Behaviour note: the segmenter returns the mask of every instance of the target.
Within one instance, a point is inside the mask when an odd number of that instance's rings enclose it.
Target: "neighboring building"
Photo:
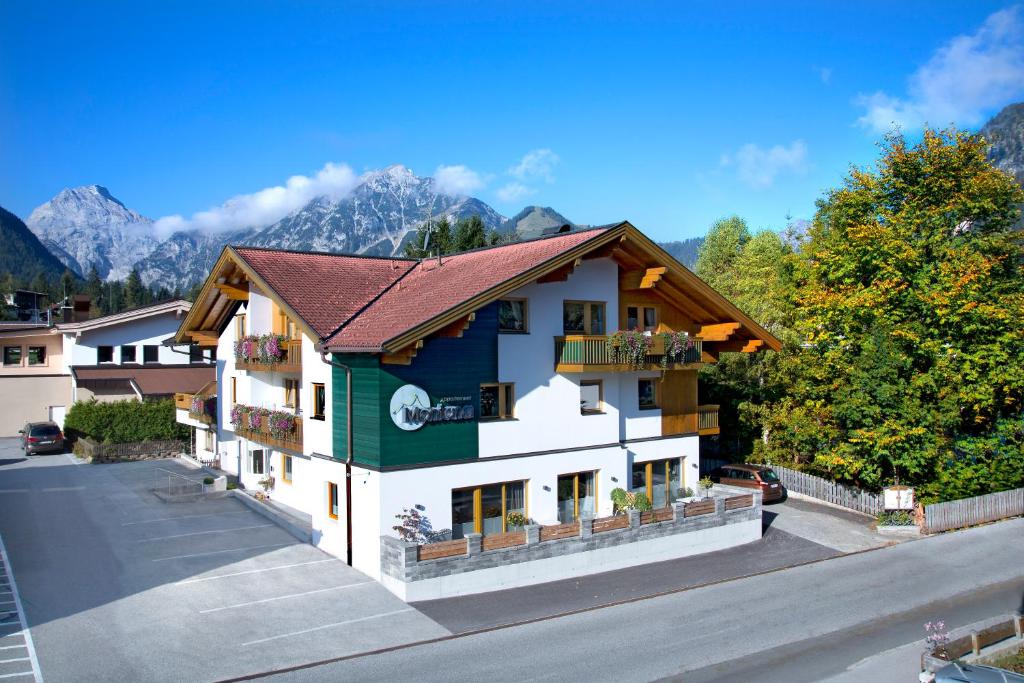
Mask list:
[[[177,392],[196,391],[214,378],[212,351],[204,353],[197,349],[180,351],[161,343],[174,334],[190,307],[189,301],[177,300],[158,303],[84,321],[52,325],[0,325],[0,349],[3,355],[0,367],[0,400],[6,408],[0,414],[0,436],[14,435],[26,422],[51,419],[62,425],[67,408],[76,401],[94,399],[102,401],[171,397]]]
[[[273,499],[311,514],[314,543],[374,577],[381,577],[381,535],[391,535],[402,510],[418,505],[436,529],[450,529],[453,536],[502,533],[514,511],[545,525],[612,513],[611,489],[619,487],[648,494],[659,508],[675,498],[680,487],[697,487],[700,434],[718,434],[716,407],[698,406],[697,371],[703,362],[716,362],[719,352],[779,349],[778,341],[627,222],[423,261],[233,247],[224,250],[175,339],[217,350],[217,399],[201,424],[181,409],[178,419],[208,433],[196,438],[215,449],[222,469],[238,474],[246,489],[271,475]],[[631,340],[613,334],[620,329],[640,330],[651,347],[629,362],[613,353]]]

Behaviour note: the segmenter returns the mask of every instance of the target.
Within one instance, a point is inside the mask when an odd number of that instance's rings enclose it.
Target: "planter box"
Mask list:
[[[881,525],[876,528],[879,533],[886,534],[904,536],[921,536],[921,528],[915,525],[904,525],[900,526],[886,525]]]

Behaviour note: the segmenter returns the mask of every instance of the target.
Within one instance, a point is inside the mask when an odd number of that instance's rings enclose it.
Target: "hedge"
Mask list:
[[[65,418],[65,432],[71,437],[85,436],[102,443],[126,443],[153,440],[189,440],[189,427],[176,422],[174,399],[138,401],[128,400],[101,403],[93,399],[87,402],[76,402],[69,410]]]

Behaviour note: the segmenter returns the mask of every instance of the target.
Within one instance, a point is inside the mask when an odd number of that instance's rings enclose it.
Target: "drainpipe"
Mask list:
[[[347,564],[352,567],[353,561],[353,549],[351,488],[353,451],[353,429],[352,425],[353,413],[352,378],[352,371],[350,366],[328,359],[326,351],[320,348],[320,358],[322,362],[330,366],[343,370],[346,374],[346,449],[345,472],[345,511],[347,542]]]

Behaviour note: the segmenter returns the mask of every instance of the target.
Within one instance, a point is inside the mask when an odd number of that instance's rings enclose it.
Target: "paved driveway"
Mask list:
[[[807,500],[790,497],[785,502],[766,505],[763,509],[763,521],[772,529],[776,529],[826,547],[846,553],[891,545],[907,538],[883,537],[872,528],[875,519],[867,515],[841,509]]]
[[[213,680],[444,635],[449,631],[388,593],[383,587],[334,558],[298,540],[230,497],[185,503],[164,503],[151,492],[161,468],[188,474],[189,470],[174,460],[110,465],[78,465],[70,455],[34,456],[25,462],[11,439],[0,439],[0,536],[7,547],[44,678],[53,681],[78,680]]]

